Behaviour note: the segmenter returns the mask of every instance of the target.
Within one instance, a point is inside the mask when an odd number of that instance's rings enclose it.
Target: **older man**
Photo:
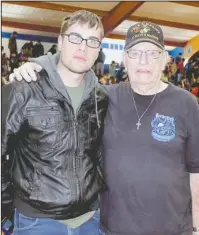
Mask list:
[[[198,129],[199,123],[199,107],[190,93],[172,85],[160,81],[161,73],[168,61],[168,55],[165,49],[162,29],[158,25],[148,22],[143,22],[131,26],[127,33],[124,55],[124,63],[127,68],[130,84],[122,83],[108,88],[109,104],[103,140],[104,148],[104,166],[108,190],[101,195],[101,234],[112,235],[187,235],[194,233],[198,234],[199,228],[199,207],[198,203],[199,191],[199,164],[198,145],[199,133]],[[16,77],[20,81],[21,75],[30,81],[36,64],[28,64],[16,72]],[[193,181],[190,189],[190,174]]]
[[[190,93],[171,84],[164,83],[160,80],[162,71],[168,60],[168,56],[165,50],[163,35],[161,28],[153,23],[143,22],[130,27],[127,33],[124,56],[124,62],[128,72],[130,84],[121,83],[117,86],[113,86],[109,91],[110,99],[104,135],[104,148],[106,180],[109,190],[101,195],[101,229],[107,235],[170,235],[174,234],[187,235],[192,234],[192,199],[193,201],[194,227],[199,227],[199,208],[197,202],[199,195],[199,156],[198,151],[199,127],[199,107]],[[192,198],[190,187],[190,174],[195,180],[192,186]]]

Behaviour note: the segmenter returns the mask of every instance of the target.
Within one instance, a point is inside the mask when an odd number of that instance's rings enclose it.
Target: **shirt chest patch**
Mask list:
[[[168,142],[174,139],[176,135],[176,126],[174,117],[165,116],[160,114],[156,113],[156,115],[152,121],[151,123],[152,133],[151,133],[153,138],[156,140],[163,142]]]

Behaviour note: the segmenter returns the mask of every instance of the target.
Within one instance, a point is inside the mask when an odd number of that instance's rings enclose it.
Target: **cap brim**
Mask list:
[[[135,39],[130,43],[125,46],[125,50],[126,50],[139,43],[144,42],[149,42],[157,46],[162,49],[164,49],[164,46],[160,44],[154,40],[153,40],[149,38],[137,38],[139,39]]]

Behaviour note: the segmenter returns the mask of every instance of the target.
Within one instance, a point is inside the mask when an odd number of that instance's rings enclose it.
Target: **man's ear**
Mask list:
[[[60,34],[58,38],[58,43],[57,48],[58,46],[58,51],[61,51],[63,40],[63,38]]]

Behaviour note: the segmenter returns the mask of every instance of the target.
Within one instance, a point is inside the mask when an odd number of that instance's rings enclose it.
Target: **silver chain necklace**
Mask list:
[[[137,128],[138,131],[141,125],[142,125],[140,121],[141,121],[142,118],[151,106],[157,95],[158,91],[157,89],[157,91],[150,103],[148,107],[146,109],[142,114],[140,117],[139,115],[136,104],[133,92],[133,90],[134,89],[130,88],[131,90],[133,101],[136,112],[137,113],[138,121],[136,124]]]

